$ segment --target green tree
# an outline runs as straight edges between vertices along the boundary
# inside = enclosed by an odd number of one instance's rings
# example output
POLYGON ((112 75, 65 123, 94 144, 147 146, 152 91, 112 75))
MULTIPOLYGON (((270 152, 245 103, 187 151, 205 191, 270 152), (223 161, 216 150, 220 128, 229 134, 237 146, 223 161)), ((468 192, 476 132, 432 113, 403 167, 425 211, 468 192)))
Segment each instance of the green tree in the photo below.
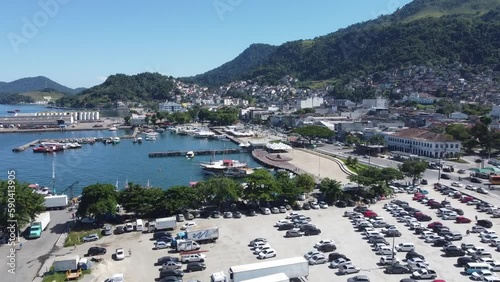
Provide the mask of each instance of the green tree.
POLYGON ((268 170, 259 169, 245 179, 247 186, 244 190, 244 198, 250 201, 257 202, 268 202, 276 200, 281 193, 279 186, 274 177, 268 170))
POLYGON ((311 174, 305 173, 302 174, 296 175, 294 178, 295 186, 300 189, 303 193, 311 193, 313 190, 316 184, 314 178, 311 174))
POLYGON ((129 116, 128 116, 124 117, 125 126, 126 125, 130 125, 130 123, 131 117, 129 116))
POLYGON ((411 178, 413 184, 414 186, 417 180, 417 179, 421 178, 423 173, 425 172, 428 167, 428 163, 424 161, 420 160, 416 160, 410 159, 411 160, 406 160, 401 164, 398 166, 401 172, 407 177, 411 178))
POLYGON ((285 171, 278 171, 274 176, 276 181, 279 186, 279 190, 281 191, 281 195, 287 202, 292 203, 296 200, 299 195, 304 192, 296 185, 295 179, 290 178, 289 172, 285 171))
POLYGON ((146 124, 150 124, 149 123, 151 119, 150 116, 146 116, 144 119, 144 121, 146 124))
POLYGON ((150 188, 146 189, 136 184, 130 183, 127 189, 125 189, 119 192, 118 201, 123 208, 128 212, 132 212, 136 214, 137 217, 150 218, 163 216, 167 215, 162 211, 164 211, 163 206, 164 205, 160 204, 165 202, 165 193, 163 189, 157 188, 150 188))
POLYGON ((210 113, 209 109, 203 108, 198 112, 198 118, 202 124, 206 121, 209 120, 211 112, 210 113))
POLYGON ((173 214, 183 209, 191 208, 195 208, 199 207, 201 198, 198 190, 192 188, 188 186, 174 186, 169 188, 169 189, 165 191, 165 207, 169 214, 173 214))
POLYGON ((455 123, 447 126, 445 129, 446 134, 450 135, 455 139, 462 142, 467 140, 471 138, 470 132, 469 129, 463 124, 455 123))
POLYGON ((323 126, 312 125, 308 126, 305 126, 294 129, 293 132, 300 135, 303 138, 309 141, 310 145, 311 144, 313 140, 320 138, 325 138, 329 139, 329 138, 333 137, 334 133, 333 131, 323 126))
POLYGON ((323 196, 326 202, 331 205, 335 203, 335 201, 336 201, 343 198, 344 193, 343 192, 341 183, 339 181, 330 179, 328 178, 323 178, 320 184, 320 190, 323 194, 323 196))
POLYGON ((385 143, 384 137, 383 136, 379 134, 376 134, 372 136, 368 139, 368 144, 375 145, 384 145, 385 143))
MULTIPOLYGON (((28 187, 28 184, 19 182, 16 180, 13 179, 7 180, 0 181, 0 208, 0 221, 3 225, 7 223, 7 220, 17 220, 19 225, 23 225, 30 222, 31 220, 35 219, 36 215, 44 211, 45 209, 43 196, 33 192, 32 188, 28 187)), ((14 171, 8 171, 8 175, 11 177, 16 176, 14 171)))
POLYGON ((115 186, 108 184, 96 184, 85 187, 83 190, 80 203, 76 214, 81 217, 86 217, 88 216, 98 218, 103 216, 107 214, 115 214, 116 212, 117 199, 118 197, 115 186))
POLYGON ((208 180, 197 184, 196 189, 200 190, 206 202, 211 205, 215 205, 220 207, 227 206, 239 200, 242 195, 243 190, 241 184, 232 179, 225 177, 213 177, 208 180))

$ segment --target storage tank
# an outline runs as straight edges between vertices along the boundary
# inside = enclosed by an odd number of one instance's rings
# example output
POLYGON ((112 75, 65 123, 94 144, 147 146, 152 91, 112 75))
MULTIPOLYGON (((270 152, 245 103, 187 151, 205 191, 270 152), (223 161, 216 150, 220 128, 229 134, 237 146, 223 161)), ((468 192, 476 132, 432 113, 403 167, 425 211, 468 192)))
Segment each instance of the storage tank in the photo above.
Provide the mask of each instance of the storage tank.
POLYGON ((96 120, 99 120, 100 118, 100 113, 98 112, 96 112, 96 120))

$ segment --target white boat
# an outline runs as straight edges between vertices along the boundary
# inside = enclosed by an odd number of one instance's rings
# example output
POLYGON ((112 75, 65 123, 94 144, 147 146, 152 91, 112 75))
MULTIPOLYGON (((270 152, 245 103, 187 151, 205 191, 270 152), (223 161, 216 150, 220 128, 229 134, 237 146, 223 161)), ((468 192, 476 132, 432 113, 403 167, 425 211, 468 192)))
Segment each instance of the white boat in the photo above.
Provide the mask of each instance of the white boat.
POLYGON ((147 136, 146 134, 145 140, 148 141, 155 141, 157 140, 157 136, 153 134, 148 134, 147 136))
POLYGON ((117 131, 117 127, 113 126, 110 128, 109 127, 109 131, 117 131))
POLYGON ((202 168, 203 173, 207 174, 208 175, 215 175, 220 176, 224 175, 225 171, 232 168, 243 168, 247 167, 247 164, 243 162, 240 162, 236 160, 223 160, 214 162, 206 163, 199 163, 202 168))
POLYGON ((193 151, 188 151, 186 154, 186 158, 189 158, 190 159, 194 157, 195 155, 193 151))
POLYGON ((142 137, 137 137, 137 141, 140 145, 142 142, 142 137))
POLYGON ((214 132, 207 130, 198 130, 200 131, 196 131, 193 133, 195 138, 208 138, 212 137, 216 135, 214 132))
POLYGON ((116 144, 120 142, 120 138, 118 137, 112 137, 111 140, 113 144, 116 144))
POLYGON ((224 176, 235 178, 239 178, 246 177, 252 174, 254 171, 252 168, 244 167, 240 168, 230 168, 224 171, 224 176))

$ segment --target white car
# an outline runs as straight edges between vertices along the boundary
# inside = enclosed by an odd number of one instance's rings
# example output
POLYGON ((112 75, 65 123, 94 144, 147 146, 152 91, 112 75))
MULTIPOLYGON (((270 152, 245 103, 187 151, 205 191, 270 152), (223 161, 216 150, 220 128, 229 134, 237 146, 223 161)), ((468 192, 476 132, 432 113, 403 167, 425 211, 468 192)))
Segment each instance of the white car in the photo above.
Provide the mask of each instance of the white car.
POLYGON ((324 239, 326 240, 322 240, 316 243, 314 247, 317 248, 323 245, 330 244, 335 244, 335 242, 333 240, 329 239, 324 239))
POLYGON ((486 230, 486 228, 482 226, 476 225, 472 227, 471 231, 475 233, 480 233, 486 230))
POLYGON ((320 201, 319 204, 320 208, 323 209, 327 209, 328 208, 328 204, 326 202, 322 201, 320 201))
POLYGON ((320 207, 318 203, 316 202, 310 202, 310 205, 311 209, 320 209, 320 207))
POLYGON ((115 252, 115 256, 116 260, 123 260, 125 258, 125 254, 123 248, 117 248, 115 252))
POLYGON ((300 216, 302 214, 295 212, 291 212, 285 217, 288 219, 290 219, 296 216, 300 216))
POLYGON ((258 248, 254 249, 254 252, 252 252, 256 255, 257 255, 265 250, 267 250, 271 249, 271 246, 268 244, 266 244, 258 248))
POLYGON ((279 226, 292 223, 292 221, 285 219, 283 220, 278 220, 274 226, 276 227, 280 227, 279 226))
POLYGON ((412 258, 411 258, 406 261, 406 263, 410 266, 418 264, 422 264, 427 266, 429 265, 428 262, 420 258, 416 257, 412 258))
POLYGON ((490 229, 486 229, 483 231, 481 231, 479 236, 482 237, 489 235, 496 235, 496 231, 490 229))
POLYGON ((433 240, 439 239, 443 239, 445 238, 436 234, 433 235, 428 236, 425 238, 425 242, 428 243, 432 243, 435 241, 433 240))
POLYGON ((498 239, 498 235, 494 234, 490 234, 492 235, 488 235, 482 236, 480 238, 480 242, 485 243, 490 243, 492 239, 493 240, 494 240, 498 239))
POLYGON ((169 243, 167 243, 163 241, 159 241, 155 242, 154 248, 157 249, 163 249, 170 248, 171 244, 169 243))
POLYGON ((184 224, 181 228, 181 230, 185 230, 189 228, 197 226, 196 225, 196 223, 194 222, 188 222, 184 224))
POLYGON ((476 272, 473 272, 470 278, 473 280, 480 281, 488 281, 483 278, 487 277, 497 277, 496 274, 495 274, 489 270, 480 270, 476 272))
POLYGON ((322 254, 318 254, 311 257, 308 261, 310 265, 314 265, 321 264, 325 263, 327 261, 326 257, 322 254))
POLYGON ((467 205, 476 205, 480 203, 482 201, 478 200, 472 200, 470 201, 469 202, 468 200, 467 205))
POLYGON ((342 274, 347 274, 358 273, 360 270, 360 268, 353 266, 355 265, 350 264, 346 264, 339 267, 339 272, 342 274))
POLYGON ((421 269, 412 273, 412 276, 418 279, 433 279, 437 277, 437 275, 435 271, 431 269, 421 269))
POLYGON ((105 280, 104 282, 122 282, 126 281, 124 279, 124 274, 122 273, 118 273, 120 274, 113 274, 113 276, 112 277, 105 280))
POLYGON ((134 226, 130 223, 126 223, 125 227, 125 231, 128 232, 132 232, 134 230, 134 226))
POLYGON ((276 257, 276 251, 273 249, 268 249, 259 253, 257 257, 260 259, 264 259, 269 258, 276 257))
POLYGON ((451 186, 458 187, 463 187, 463 185, 457 182, 453 182, 452 181, 451 186))
POLYGON ((330 266, 332 268, 337 268, 343 265, 350 264, 351 264, 351 260, 347 258, 348 259, 344 258, 340 257, 342 258, 338 258, 331 261, 330 266))
POLYGON ((474 191, 477 190, 477 187, 476 187, 472 185, 466 185, 465 189, 474 191))
POLYGON ((380 264, 387 265, 398 263, 399 261, 396 257, 390 256, 384 256, 386 257, 381 257, 380 260, 380 264))
POLYGON ((408 252, 413 251, 415 250, 415 246, 411 243, 401 243, 397 245, 396 244, 395 249, 399 252, 408 252))
POLYGON ((323 254, 322 252, 315 250, 313 250, 309 252, 304 255, 304 257, 307 261, 308 260, 313 256, 323 254))

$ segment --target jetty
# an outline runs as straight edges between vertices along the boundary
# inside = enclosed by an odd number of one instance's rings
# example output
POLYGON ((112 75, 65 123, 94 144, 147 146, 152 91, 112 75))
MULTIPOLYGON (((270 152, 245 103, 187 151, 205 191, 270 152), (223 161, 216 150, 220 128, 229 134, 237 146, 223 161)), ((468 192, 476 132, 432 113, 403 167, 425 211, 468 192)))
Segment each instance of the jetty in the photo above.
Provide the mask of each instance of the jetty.
POLYGON ((125 135, 119 138, 124 139, 132 139, 136 138, 139 133, 139 128, 137 127, 135 127, 133 133, 130 135, 125 135))
POLYGON ((17 147, 11 150, 14 152, 20 152, 24 151, 29 147, 35 146, 35 145, 40 143, 40 140, 38 139, 35 140, 30 142, 23 145, 19 147, 17 147))
POLYGON ((185 151, 173 151, 159 152, 155 152, 149 153, 149 157, 151 158, 168 157, 172 157, 185 156, 189 152, 193 152, 195 156, 198 155, 210 155, 219 154, 217 155, 224 154, 237 154, 242 152, 245 150, 237 149, 223 149, 219 150, 207 150, 185 151))

